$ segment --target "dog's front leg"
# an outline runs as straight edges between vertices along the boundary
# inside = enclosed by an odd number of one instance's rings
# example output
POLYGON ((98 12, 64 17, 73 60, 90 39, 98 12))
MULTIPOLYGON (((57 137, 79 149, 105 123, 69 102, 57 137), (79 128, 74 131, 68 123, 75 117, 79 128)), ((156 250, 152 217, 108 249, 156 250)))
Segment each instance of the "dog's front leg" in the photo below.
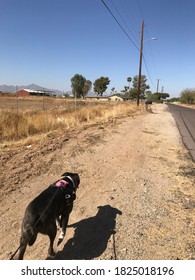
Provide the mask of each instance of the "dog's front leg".
POLYGON ((61 219, 61 223, 62 227, 61 232, 59 236, 57 246, 61 244, 63 240, 66 233, 66 230, 69 218, 69 214, 65 215, 67 216, 62 215, 61 219))
POLYGON ((58 217, 56 218, 57 224, 59 227, 62 227, 61 222, 61 217, 58 217))

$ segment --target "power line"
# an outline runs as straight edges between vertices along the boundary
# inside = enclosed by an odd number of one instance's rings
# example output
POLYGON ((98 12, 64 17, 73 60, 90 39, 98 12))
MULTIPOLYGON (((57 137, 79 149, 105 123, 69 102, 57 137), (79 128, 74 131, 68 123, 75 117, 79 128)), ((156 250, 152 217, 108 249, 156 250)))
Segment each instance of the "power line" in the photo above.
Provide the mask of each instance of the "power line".
MULTIPOLYGON (((128 34, 120 23, 110 9, 107 5, 104 0, 101 0, 101 1, 109 12, 114 19, 117 23, 124 33, 132 43, 139 52, 140 52, 140 48, 137 46, 133 40, 128 34)), ((149 78, 153 87, 155 88, 155 86, 152 80, 151 76, 149 72, 148 66, 146 62, 145 56, 142 54, 143 55, 143 59, 146 70, 149 78)), ((122 18, 121 14, 120 13, 114 4, 112 0, 113 5, 117 11, 120 17, 122 18)), ((141 11, 140 2, 139 4, 138 2, 139 6, 140 11, 141 11)), ((122 19, 126 26, 127 26, 124 20, 122 19)), ((142 12, 141 14, 143 15, 142 12)))
POLYGON ((126 19, 128 19, 128 21, 130 24, 132 32, 130 33, 132 34, 137 44, 139 44, 139 39, 137 36, 136 38, 137 34, 137 27, 136 29, 134 25, 136 20, 135 17, 133 20, 133 15, 132 13, 130 18, 128 11, 130 10, 129 3, 130 3, 129 0, 127 0, 127 3, 126 0, 120 0, 120 3, 124 13, 126 15, 126 19), (135 35, 136 33, 136 36, 134 36, 135 35))
MULTIPOLYGON (((154 58, 153 53, 151 46, 151 44, 147 44, 148 48, 147 46, 147 56, 145 55, 146 60, 148 60, 148 54, 149 52, 150 64, 150 65, 152 69, 153 75, 154 73, 157 78, 159 76, 156 66, 154 58)), ((152 37, 148 29, 148 26, 146 26, 146 28, 147 38, 151 38, 152 37)))
MULTIPOLYGON (((156 89, 156 88, 153 81, 152 80, 151 75, 150 75, 148 67, 145 56, 144 55, 143 53, 143 59, 146 70, 151 83, 154 89, 156 89)), ((141 17, 144 19, 144 15, 143 10, 141 6, 140 0, 137 0, 137 4, 140 12, 141 17)), ((146 52, 144 48, 145 54, 146 52)))
POLYGON ((143 54, 143 59, 146 70, 149 77, 151 83, 154 88, 155 88, 155 86, 153 82, 150 74, 148 68, 144 55, 143 54))
POLYGON ((104 1, 105 0, 101 0, 101 1, 109 12, 114 19, 117 23, 124 33, 136 48, 139 52, 139 47, 136 45, 132 39, 128 34, 123 27, 119 22, 110 9, 106 4, 104 1))
POLYGON ((143 11, 141 7, 140 1, 138 0, 137 0, 137 4, 141 15, 142 19, 144 19, 143 11))
MULTIPOLYGON (((113 0, 111 0, 112 4, 117 12, 119 16, 125 25, 129 32, 129 34, 130 32, 133 37, 136 42, 137 40, 137 39, 134 35, 132 31, 130 29, 124 18, 121 14, 121 13, 116 5, 115 5, 113 0)), ((121 3, 122 5, 122 2, 121 3)))

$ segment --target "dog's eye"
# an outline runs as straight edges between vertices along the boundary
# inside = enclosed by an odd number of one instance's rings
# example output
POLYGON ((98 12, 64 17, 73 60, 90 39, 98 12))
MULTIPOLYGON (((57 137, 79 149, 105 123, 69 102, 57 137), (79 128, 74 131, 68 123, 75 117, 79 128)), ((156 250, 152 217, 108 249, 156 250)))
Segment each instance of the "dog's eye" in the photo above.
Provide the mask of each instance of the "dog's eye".
POLYGON ((68 194, 66 194, 65 197, 67 199, 69 199, 71 196, 68 194))

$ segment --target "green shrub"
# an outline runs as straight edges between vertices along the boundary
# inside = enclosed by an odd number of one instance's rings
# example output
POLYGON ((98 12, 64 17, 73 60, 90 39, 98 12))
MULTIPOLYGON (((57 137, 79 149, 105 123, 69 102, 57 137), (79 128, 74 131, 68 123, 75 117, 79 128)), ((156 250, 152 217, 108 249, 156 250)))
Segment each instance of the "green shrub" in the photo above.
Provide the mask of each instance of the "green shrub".
POLYGON ((186 89, 181 92, 179 101, 182 103, 189 104, 195 104, 195 89, 186 89))

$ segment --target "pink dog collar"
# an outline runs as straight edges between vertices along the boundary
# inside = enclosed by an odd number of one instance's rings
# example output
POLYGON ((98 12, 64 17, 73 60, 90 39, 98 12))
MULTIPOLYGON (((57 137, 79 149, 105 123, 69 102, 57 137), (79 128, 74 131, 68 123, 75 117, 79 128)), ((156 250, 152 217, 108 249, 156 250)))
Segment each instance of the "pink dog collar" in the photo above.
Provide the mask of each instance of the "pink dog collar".
POLYGON ((69 183, 67 181, 63 180, 58 180, 60 181, 56 182, 55 186, 60 187, 64 187, 69 183))

